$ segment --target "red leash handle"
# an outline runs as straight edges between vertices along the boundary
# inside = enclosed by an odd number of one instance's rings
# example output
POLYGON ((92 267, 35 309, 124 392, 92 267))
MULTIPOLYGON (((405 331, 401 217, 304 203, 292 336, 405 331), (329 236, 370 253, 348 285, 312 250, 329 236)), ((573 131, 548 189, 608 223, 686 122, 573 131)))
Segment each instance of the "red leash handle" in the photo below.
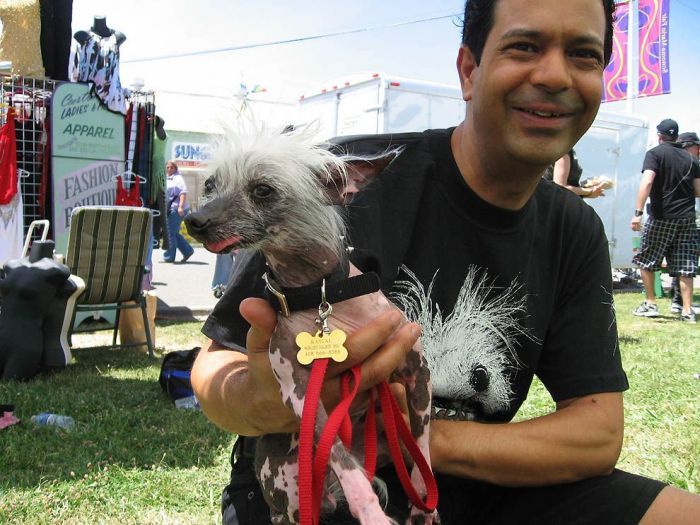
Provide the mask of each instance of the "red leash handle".
MULTIPOLYGON (((339 436, 344 445, 349 449, 352 441, 352 427, 349 415, 350 405, 358 393, 361 373, 359 364, 352 368, 341 377, 341 400, 330 415, 322 432, 314 455, 313 447, 315 424, 320 397, 329 359, 318 359, 313 362, 306 393, 300 428, 299 445, 299 512, 301 525, 315 525, 319 523, 324 481, 329 457, 335 438, 339 436)), ((412 504, 425 512, 433 512, 437 506, 438 493, 436 483, 430 467, 414 439, 386 382, 378 385, 380 403, 384 417, 384 425, 390 452, 401 483, 412 504), (399 440, 403 442, 419 469, 427 490, 424 502, 413 486, 402 455, 399 440)), ((377 446, 375 404, 374 393, 370 390, 370 403, 365 422, 365 471, 369 480, 373 479, 376 466, 377 446)))
POLYGON ((378 385, 381 406, 384 417, 384 428, 390 451, 397 474, 405 492, 414 506, 426 512, 431 512, 436 509, 438 497, 437 485, 431 469, 414 439, 403 418, 400 410, 386 381, 378 385), (418 467, 426 487, 427 492, 425 502, 420 497, 413 486, 402 455, 399 439, 403 442, 412 458, 418 467))
POLYGON ((318 521, 318 517, 313 514, 313 483, 312 473, 314 433, 317 411, 320 400, 320 394, 329 361, 329 358, 314 360, 311 370, 311 373, 307 387, 300 428, 299 441, 298 475, 299 495, 299 506, 300 524, 305 525, 315 525, 318 521))
POLYGON ((329 417, 317 444, 316 453, 313 463, 313 495, 314 515, 317 520, 320 515, 320 506, 323 495, 323 487, 330 453, 336 437, 343 426, 350 427, 349 409, 359 389, 360 377, 360 369, 359 365, 350 369, 341 379, 341 383, 348 384, 350 379, 354 380, 352 390, 342 398, 329 417))

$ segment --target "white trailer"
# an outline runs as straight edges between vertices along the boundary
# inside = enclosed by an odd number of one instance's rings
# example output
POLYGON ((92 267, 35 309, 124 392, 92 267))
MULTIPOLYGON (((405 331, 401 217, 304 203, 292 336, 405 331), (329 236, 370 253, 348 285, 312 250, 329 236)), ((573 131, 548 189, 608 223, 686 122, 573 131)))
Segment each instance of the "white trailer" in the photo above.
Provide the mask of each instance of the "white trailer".
POLYGON ((631 230, 630 221, 636 207, 636 198, 641 178, 641 170, 647 146, 648 136, 648 122, 641 117, 601 111, 591 127, 575 147, 579 161, 583 169, 582 180, 597 176, 604 176, 614 180, 614 187, 605 191, 605 196, 585 201, 595 209, 603 222, 610 246, 611 263, 614 268, 632 268, 633 238, 639 235, 631 230))
POLYGON ((315 123, 319 126, 315 137, 322 141, 332 137, 361 134, 394 133, 455 126, 463 119, 466 106, 458 86, 448 85, 375 73, 353 77, 329 83, 327 87, 301 97, 298 104, 298 124, 315 123))
MULTIPOLYGON (((298 104, 298 124, 316 123, 318 130, 315 136, 320 141, 336 136, 383 133, 397 133, 455 126, 463 120, 466 109, 459 86, 441 84, 413 79, 400 78, 378 73, 358 76, 330 83, 328 87, 301 97, 298 104)), ((632 239, 635 235, 628 225, 634 210, 641 168, 648 141, 648 122, 640 117, 601 111, 592 126, 575 147, 583 171, 582 180, 600 175, 614 180, 614 187, 606 191, 605 197, 585 201, 601 216, 609 241, 612 266, 616 268, 630 268, 633 254, 632 239)))

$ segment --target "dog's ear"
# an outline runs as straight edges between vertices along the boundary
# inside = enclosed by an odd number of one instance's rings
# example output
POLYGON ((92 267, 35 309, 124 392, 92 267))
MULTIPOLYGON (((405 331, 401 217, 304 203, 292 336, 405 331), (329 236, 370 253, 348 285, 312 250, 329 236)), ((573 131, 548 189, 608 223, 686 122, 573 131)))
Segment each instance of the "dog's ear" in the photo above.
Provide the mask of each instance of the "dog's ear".
POLYGON ((368 185, 389 165, 401 154, 401 149, 395 149, 370 157, 345 157, 345 175, 335 168, 330 176, 324 183, 327 193, 333 204, 347 204, 352 198, 356 194, 368 185))

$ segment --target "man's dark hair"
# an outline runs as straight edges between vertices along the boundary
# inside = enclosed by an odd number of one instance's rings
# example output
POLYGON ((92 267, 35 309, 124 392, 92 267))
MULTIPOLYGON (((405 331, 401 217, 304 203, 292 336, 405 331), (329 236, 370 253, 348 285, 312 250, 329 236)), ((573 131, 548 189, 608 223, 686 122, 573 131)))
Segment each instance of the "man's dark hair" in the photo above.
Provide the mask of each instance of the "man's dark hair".
MULTIPOLYGON (((470 49, 475 58, 477 65, 480 63, 485 43, 493 25, 494 9, 497 0, 466 0, 463 23, 462 44, 470 49)), ((615 6, 615 0, 602 0, 606 21, 606 30, 604 44, 604 58, 606 67, 609 62, 612 53, 613 39, 613 30, 615 6)))

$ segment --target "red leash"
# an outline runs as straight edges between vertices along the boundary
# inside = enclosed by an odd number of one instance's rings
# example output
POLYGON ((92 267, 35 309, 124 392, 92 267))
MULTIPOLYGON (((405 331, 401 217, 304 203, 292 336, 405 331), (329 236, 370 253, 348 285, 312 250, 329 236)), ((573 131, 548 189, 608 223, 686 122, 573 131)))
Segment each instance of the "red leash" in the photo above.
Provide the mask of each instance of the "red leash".
MULTIPOLYGON (((318 525, 324 482, 329 457, 336 435, 340 438, 346 448, 350 450, 352 439, 352 425, 349 415, 350 406, 358 392, 361 374, 359 365, 352 368, 341 377, 341 400, 330 415, 322 432, 318 443, 315 458, 313 452, 314 431, 320 395, 329 360, 325 358, 313 361, 306 393, 300 429, 299 444, 299 501, 300 523, 304 525, 318 525)), ((384 425, 390 452, 401 483, 412 504, 426 512, 432 512, 437 506, 437 486, 430 467, 415 441, 387 384, 383 382, 378 387, 381 407, 384 415, 384 425), (399 441, 403 442, 418 467, 427 489, 425 501, 421 499, 412 484, 403 457, 399 441)), ((375 398, 371 390, 370 403, 365 422, 365 471, 369 480, 373 479, 376 466, 377 440, 376 431, 375 398)))
POLYGON ((329 360, 329 358, 315 360, 312 365, 310 378, 307 387, 300 428, 299 445, 299 470, 298 474, 300 523, 304 525, 314 525, 318 523, 318 515, 314 515, 312 476, 314 429, 321 389, 329 360))

